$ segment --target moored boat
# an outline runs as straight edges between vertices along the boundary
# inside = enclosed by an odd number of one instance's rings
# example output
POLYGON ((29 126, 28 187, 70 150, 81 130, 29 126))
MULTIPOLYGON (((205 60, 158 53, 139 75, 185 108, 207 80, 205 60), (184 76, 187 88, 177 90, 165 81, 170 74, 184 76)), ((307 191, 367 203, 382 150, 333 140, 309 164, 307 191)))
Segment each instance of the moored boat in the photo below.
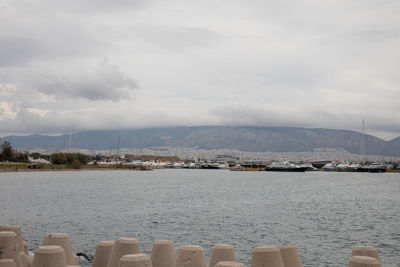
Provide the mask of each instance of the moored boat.
POLYGON ((371 173, 382 173, 386 172, 387 168, 387 166, 382 164, 377 163, 373 163, 364 167, 368 169, 366 170, 371 173))
POLYGON ((283 172, 305 172, 307 168, 308 167, 300 166, 299 166, 295 164, 287 162, 273 162, 271 165, 267 166, 266 171, 283 172))

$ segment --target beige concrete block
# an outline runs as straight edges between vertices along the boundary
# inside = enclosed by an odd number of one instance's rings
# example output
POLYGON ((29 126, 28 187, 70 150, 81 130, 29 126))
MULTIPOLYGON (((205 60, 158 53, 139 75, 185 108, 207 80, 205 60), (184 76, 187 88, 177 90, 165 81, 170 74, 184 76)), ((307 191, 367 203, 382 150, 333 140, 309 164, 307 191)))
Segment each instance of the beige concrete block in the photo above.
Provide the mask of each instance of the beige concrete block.
POLYGON ((195 245, 187 245, 179 248, 177 258, 177 267, 206 267, 207 265, 204 250, 201 246, 195 245))
POLYGON ((352 256, 366 256, 376 258, 379 262, 380 260, 379 253, 377 249, 375 247, 369 246, 357 246, 359 247, 355 247, 352 251, 352 256))
POLYGON ((153 266, 154 267, 176 267, 176 253, 173 242, 169 240, 158 240, 153 243, 151 257, 151 259, 153 266))
POLYGON ((35 255, 33 259, 33 267, 66 267, 67 265, 65 253, 63 249, 59 246, 42 246, 35 250, 35 255))
POLYGON ((27 242, 25 241, 23 241, 23 245, 24 247, 23 252, 27 255, 29 255, 29 246, 27 242))
POLYGON ((69 235, 65 233, 51 233, 46 236, 46 237, 44 241, 44 245, 47 246, 60 246, 64 251, 66 258, 67 264, 70 265, 74 265, 75 261, 74 254, 73 254, 71 241, 69 235))
POLYGON ((23 252, 20 252, 19 255, 19 265, 20 263, 19 267, 32 267, 33 265, 33 259, 34 258, 30 257, 23 252))
POLYGON ((12 225, 6 225, 3 231, 10 231, 14 232, 17 236, 17 240, 18 242, 17 246, 18 252, 23 251, 24 251, 24 247, 22 235, 22 231, 20 226, 12 225))
POLYGON ((115 241, 110 257, 109 262, 107 266, 110 267, 118 267, 119 261, 122 256, 130 254, 139 254, 140 252, 139 244, 137 240, 133 238, 120 238, 115 241))
POLYGON ((270 246, 259 246, 261 247, 257 247, 253 250, 251 262, 251 267, 284 267, 283 261, 281 255, 280 250, 278 247, 270 246))
POLYGON ((79 259, 77 255, 75 254, 73 254, 74 265, 70 265, 73 266, 78 266, 79 264, 79 259))
POLYGON ((235 254, 233 246, 224 244, 217 244, 213 247, 210 258, 209 267, 214 267, 218 262, 223 261, 235 262, 236 260, 235 254))
POLYGON ((18 246, 18 242, 16 233, 12 231, 4 231, 0 232, 0 259, 12 259, 16 261, 18 266, 18 259, 19 255, 18 246))
POLYGON ((215 266, 216 267, 245 267, 245 264, 237 262, 231 261, 222 261, 218 262, 215 266))
POLYGON ((29 256, 24 253, 26 252, 19 252, 19 266, 22 267, 28 267, 29 256))
POLYGON ((111 254, 114 245, 114 241, 102 241, 97 244, 95 253, 92 267, 107 267, 111 254))
POLYGON ((348 267, 382 267, 380 261, 375 258, 366 256, 353 256, 350 261, 348 267))
POLYGON ((149 257, 145 254, 127 254, 129 255, 124 255, 124 256, 120 258, 119 265, 117 266, 122 267, 152 267, 152 263, 150 257, 149 257))
POLYGON ((303 265, 297 249, 294 245, 285 245, 283 246, 279 246, 280 251, 284 266, 285 267, 303 267, 303 265))
POLYGON ((11 259, 0 259, 0 267, 17 267, 17 264, 15 260, 11 259))

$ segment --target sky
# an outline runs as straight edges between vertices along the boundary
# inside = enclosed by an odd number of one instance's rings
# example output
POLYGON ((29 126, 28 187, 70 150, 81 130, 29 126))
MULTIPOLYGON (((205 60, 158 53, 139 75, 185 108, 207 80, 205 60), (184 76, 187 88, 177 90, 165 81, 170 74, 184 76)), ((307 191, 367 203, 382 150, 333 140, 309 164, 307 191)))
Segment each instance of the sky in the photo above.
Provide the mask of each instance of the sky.
POLYGON ((343 129, 361 131, 364 118, 367 132, 387 140, 400 136, 400 0, 284 0, 280 1, 258 0, 221 0, 217 1, 159 0, 0 0, 0 136, 12 134, 57 134, 96 129, 130 129, 172 126, 229 125, 282 126, 343 129))

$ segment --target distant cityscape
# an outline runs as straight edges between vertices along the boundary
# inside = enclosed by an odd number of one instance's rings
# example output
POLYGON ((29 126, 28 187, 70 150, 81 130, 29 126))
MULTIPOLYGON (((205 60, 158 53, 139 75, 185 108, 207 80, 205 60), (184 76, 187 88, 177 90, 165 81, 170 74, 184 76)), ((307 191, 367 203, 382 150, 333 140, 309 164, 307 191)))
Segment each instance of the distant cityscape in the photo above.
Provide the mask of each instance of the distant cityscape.
MULTIPOLYGON (((232 150, 208 150, 189 148, 178 148, 162 147, 164 148, 144 149, 122 149, 119 151, 112 151, 102 150, 92 151, 80 149, 76 149, 60 151, 42 151, 38 150, 26 152, 46 156, 58 154, 82 154, 87 157, 86 164, 93 167, 110 167, 121 166, 138 169, 182 168, 197 169, 229 169, 239 171, 271 170, 271 167, 277 167, 284 170, 288 168, 304 168, 304 171, 314 171, 318 170, 329 171, 368 171, 369 167, 375 168, 379 167, 384 171, 390 170, 397 171, 400 164, 400 158, 396 157, 389 157, 366 155, 352 154, 343 150, 327 149, 323 149, 313 152, 287 152, 283 153, 271 152, 247 152, 232 150)), ((36 159, 29 157, 30 163, 42 163, 51 164, 52 162, 41 158, 37 155, 36 159)), ((369 172, 382 172, 374 169, 369 172)))
MULTIPOLYGON (((315 170, 336 171, 396 171, 400 163, 400 143, 398 139, 386 141, 373 136, 351 131, 330 129, 313 129, 289 127, 226 127, 220 126, 212 127, 201 126, 193 127, 158 128, 118 131, 91 131, 59 136, 34 135, 26 136, 10 136, 3 138, 4 142, 14 146, 14 156, 2 161, 11 161, 29 163, 29 168, 85 168, 89 166, 93 168, 117 168, 140 169, 173 168, 251 170, 276 170, 311 171, 315 170)), ((15 165, 16 169, 25 167, 15 165)))
MULTIPOLYGON (((176 156, 183 160, 200 158, 201 159, 210 160, 220 155, 227 155, 238 158, 244 161, 249 160, 272 161, 308 162, 321 160, 344 161, 362 162, 363 160, 373 162, 400 162, 400 157, 396 157, 375 155, 363 155, 351 153, 343 149, 325 148, 318 149, 312 152, 307 151, 303 152, 251 152, 226 149, 208 149, 189 148, 183 147, 179 148, 173 147, 161 147, 157 148, 138 148, 122 149, 118 152, 115 150, 95 150, 77 149, 67 150, 69 149, 59 150, 61 152, 72 152, 81 153, 89 156, 98 155, 113 157, 121 156, 126 154, 141 155, 172 156, 176 156)), ((38 150, 29 150, 32 152, 38 152, 46 154, 50 154, 58 151, 44 151, 45 150, 38 150)))

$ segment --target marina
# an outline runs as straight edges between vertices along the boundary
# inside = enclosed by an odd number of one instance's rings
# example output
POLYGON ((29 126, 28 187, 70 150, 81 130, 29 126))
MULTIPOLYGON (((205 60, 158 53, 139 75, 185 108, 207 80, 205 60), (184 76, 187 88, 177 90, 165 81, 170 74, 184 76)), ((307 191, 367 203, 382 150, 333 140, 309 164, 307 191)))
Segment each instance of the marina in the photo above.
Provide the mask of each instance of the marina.
POLYGON ((296 163, 287 161, 274 161, 270 162, 262 161, 228 161, 230 162, 211 160, 189 160, 179 161, 174 162, 154 161, 155 160, 145 161, 137 160, 133 162, 119 161, 121 160, 115 161, 89 162, 88 165, 109 166, 133 166, 147 170, 158 169, 228 169, 232 171, 259 171, 282 172, 303 172, 307 171, 346 172, 363 172, 378 173, 391 172, 395 173, 400 171, 398 164, 378 163, 371 163, 363 164, 352 162, 329 161, 321 165, 319 160, 315 164, 312 162, 300 162, 296 163))

